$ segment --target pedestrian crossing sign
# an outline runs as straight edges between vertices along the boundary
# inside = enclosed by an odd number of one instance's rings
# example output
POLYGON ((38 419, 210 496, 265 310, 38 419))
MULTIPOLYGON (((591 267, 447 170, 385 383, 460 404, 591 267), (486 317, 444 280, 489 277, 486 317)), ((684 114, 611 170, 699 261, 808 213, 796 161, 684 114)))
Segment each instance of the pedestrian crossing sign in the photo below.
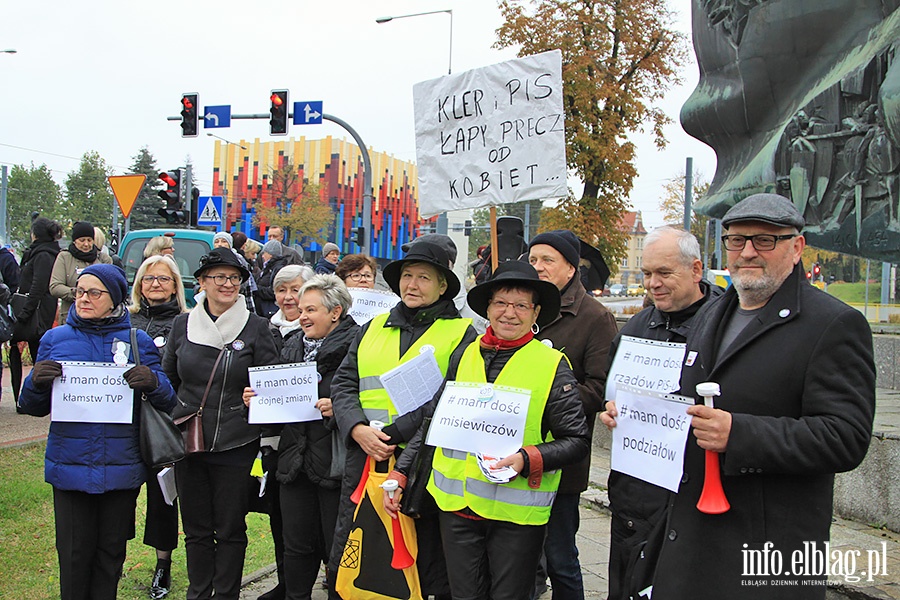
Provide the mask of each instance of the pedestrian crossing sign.
POLYGON ((197 226, 218 226, 222 224, 223 210, 223 196, 200 196, 198 200, 199 211, 197 221, 197 226))

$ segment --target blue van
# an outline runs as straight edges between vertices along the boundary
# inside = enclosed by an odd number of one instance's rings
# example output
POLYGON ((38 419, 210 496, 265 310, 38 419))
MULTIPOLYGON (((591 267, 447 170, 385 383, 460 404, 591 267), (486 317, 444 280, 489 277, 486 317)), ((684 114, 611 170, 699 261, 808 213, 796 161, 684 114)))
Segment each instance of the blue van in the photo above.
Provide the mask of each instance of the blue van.
POLYGON ((196 280, 193 274, 199 266, 200 258, 210 252, 213 248, 213 240, 215 232, 205 230, 183 229, 148 229, 132 231, 126 234, 120 247, 119 255, 122 259, 129 285, 133 285, 136 273, 144 259, 143 252, 150 239, 160 236, 173 237, 175 244, 175 253, 173 257, 179 268, 184 284, 186 299, 189 306, 193 305, 193 291, 196 280))

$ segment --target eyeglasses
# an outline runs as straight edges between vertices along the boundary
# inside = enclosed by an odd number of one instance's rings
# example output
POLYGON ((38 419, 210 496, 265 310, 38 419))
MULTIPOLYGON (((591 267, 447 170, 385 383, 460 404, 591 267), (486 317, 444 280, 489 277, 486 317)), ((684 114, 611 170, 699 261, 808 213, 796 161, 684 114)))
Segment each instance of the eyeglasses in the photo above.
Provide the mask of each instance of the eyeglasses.
POLYGON ((364 281, 373 281, 375 277, 370 273, 353 273, 347 276, 351 280, 355 282, 364 281))
POLYGON ((75 288, 75 297, 80 298, 86 294, 92 300, 98 300, 103 294, 107 294, 111 293, 105 290, 93 289, 89 289, 75 288))
POLYGON ((242 283, 242 277, 239 275, 233 275, 229 276, 220 274, 215 276, 203 275, 207 280, 212 279, 218 286, 222 286, 229 282, 233 285, 237 286, 242 283))
POLYGON ((512 307, 516 313, 526 313, 535 307, 534 303, 517 302, 517 303, 508 302, 500 300, 494 300, 489 303, 489 307, 494 310, 501 313, 506 311, 507 307, 512 307))
POLYGON ((173 278, 169 276, 160 276, 146 275, 141 278, 143 283, 150 285, 156 280, 161 285, 165 285, 173 281, 173 278))
POLYGON ((769 251, 774 249, 778 241, 787 240, 798 236, 800 234, 788 234, 782 235, 762 234, 748 236, 742 235, 723 235, 721 239, 726 250, 731 251, 738 251, 743 250, 747 242, 751 242, 755 250, 760 251, 769 251))

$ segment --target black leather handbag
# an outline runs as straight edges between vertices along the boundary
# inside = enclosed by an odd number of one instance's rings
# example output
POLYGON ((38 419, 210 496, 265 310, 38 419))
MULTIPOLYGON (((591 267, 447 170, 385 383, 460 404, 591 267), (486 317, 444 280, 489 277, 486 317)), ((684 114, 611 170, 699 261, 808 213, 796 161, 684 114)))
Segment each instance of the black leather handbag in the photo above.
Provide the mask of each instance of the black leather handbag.
MULTIPOLYGON (((158 468, 175 463, 185 457, 185 447, 184 440, 181 430, 174 424, 171 415, 156 409, 142 393, 140 413, 140 448, 142 457, 146 465, 154 468, 158 468)), ((140 365, 139 349, 137 343, 136 329, 131 328, 131 342, 135 365, 140 365)))

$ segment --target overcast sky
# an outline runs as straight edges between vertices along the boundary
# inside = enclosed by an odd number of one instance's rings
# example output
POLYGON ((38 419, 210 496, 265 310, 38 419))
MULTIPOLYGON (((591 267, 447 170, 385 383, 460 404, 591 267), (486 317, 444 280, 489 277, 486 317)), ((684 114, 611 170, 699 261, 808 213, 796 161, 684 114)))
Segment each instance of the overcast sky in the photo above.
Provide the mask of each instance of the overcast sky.
MULTIPOLYGON (((15 48, 18 54, 0 54, 0 165, 46 163, 61 184, 87 150, 96 150, 120 174, 125 174, 140 146, 147 145, 162 170, 181 166, 189 155, 202 193, 209 194, 212 178, 213 133, 233 141, 268 138, 268 120, 233 121, 230 129, 201 129, 199 138, 182 139, 179 123, 165 118, 178 115, 182 92, 199 92, 201 106, 231 104, 233 113, 265 113, 271 89, 289 88, 291 101, 323 100, 325 111, 350 123, 369 147, 415 162, 412 84, 446 74, 450 52, 450 16, 444 13, 377 23, 376 17, 448 9, 453 9, 452 69, 454 73, 514 58, 515 51, 491 49, 501 17, 493 0, 278 0, 254 3, 220 0, 125 2, 118 0, 86 0, 71 2, 4 2, 0 32, 0 49, 15 48)), ((697 68, 692 56, 683 69, 684 84, 668 93, 663 108, 677 123, 667 129, 668 149, 659 153, 649 135, 637 135, 639 176, 630 200, 634 208, 642 211, 648 227, 662 224, 657 202, 664 182, 684 170, 685 157, 694 156, 694 166, 709 180, 715 171, 715 155, 708 147, 684 133, 677 121, 679 109, 697 82, 697 68)), ((334 124, 290 127, 293 137, 350 137, 334 124)), ((690 0, 669 0, 679 13, 678 28, 690 31, 690 0)))

